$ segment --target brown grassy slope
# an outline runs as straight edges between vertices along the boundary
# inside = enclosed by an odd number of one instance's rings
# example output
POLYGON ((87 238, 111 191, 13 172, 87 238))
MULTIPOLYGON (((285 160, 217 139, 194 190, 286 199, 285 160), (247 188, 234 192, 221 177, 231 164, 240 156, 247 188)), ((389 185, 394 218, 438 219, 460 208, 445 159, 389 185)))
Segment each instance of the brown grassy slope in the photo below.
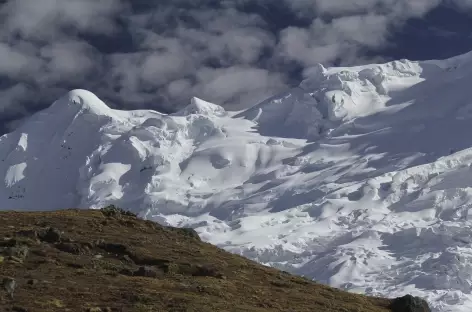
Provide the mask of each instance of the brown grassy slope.
POLYGON ((193 311, 197 312, 214 311, 286 311, 375 312, 390 311, 390 300, 352 294, 314 283, 302 278, 260 265, 245 258, 228 253, 209 244, 201 242, 192 230, 168 228, 111 210, 104 211, 90 210, 65 210, 53 212, 0 212, 0 284, 0 311, 193 311), (15 282, 14 291, 11 286, 12 278, 15 282))

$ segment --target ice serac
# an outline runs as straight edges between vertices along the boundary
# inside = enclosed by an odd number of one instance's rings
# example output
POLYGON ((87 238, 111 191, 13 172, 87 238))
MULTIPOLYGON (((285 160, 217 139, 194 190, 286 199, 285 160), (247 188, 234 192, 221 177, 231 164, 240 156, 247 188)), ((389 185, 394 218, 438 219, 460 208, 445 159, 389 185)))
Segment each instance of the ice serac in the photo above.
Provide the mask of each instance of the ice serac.
POLYGON ((226 112, 220 106, 195 98, 181 111, 167 116, 150 110, 121 111, 110 108, 88 91, 75 90, 54 103, 51 107, 34 115, 15 131, 0 138, 0 173, 4 180, 0 187, 0 203, 2 207, 22 210, 101 207, 108 204, 118 205, 164 224, 193 227, 203 239, 235 253, 351 291, 394 297, 408 293, 426 298, 436 312, 472 310, 472 258, 472 183, 471 176, 472 154, 472 87, 472 56, 468 54, 451 59, 417 62, 404 60, 362 66, 326 68, 319 64, 309 70, 307 78, 299 86, 239 112, 226 112))

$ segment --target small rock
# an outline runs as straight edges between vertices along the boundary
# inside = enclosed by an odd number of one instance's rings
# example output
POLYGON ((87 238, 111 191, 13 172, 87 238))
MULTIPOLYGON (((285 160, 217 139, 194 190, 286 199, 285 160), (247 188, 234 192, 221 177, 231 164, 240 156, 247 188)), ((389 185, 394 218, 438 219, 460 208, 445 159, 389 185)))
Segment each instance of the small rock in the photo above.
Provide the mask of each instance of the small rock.
POLYGON ((128 252, 128 247, 122 244, 116 243, 109 243, 103 242, 99 244, 98 243, 97 247, 102 249, 106 251, 107 252, 115 254, 127 254, 128 252))
POLYGON ((27 281, 27 284, 30 285, 34 286, 35 285, 38 283, 38 280, 34 279, 31 279, 27 281))
POLYGON ((80 244, 74 243, 67 243, 61 242, 63 243, 56 244, 55 246, 58 250, 69 253, 77 255, 84 253, 84 252, 83 248, 81 248, 80 244))
POLYGON ((133 263, 134 261, 127 255, 123 255, 121 258, 121 260, 127 263, 133 263))
POLYGON ((138 270, 133 273, 134 277, 135 276, 149 277, 154 278, 158 276, 158 273, 153 269, 149 267, 144 266, 140 266, 138 270))
POLYGON ((27 246, 24 245, 20 246, 7 248, 7 255, 11 257, 9 258, 13 260, 16 262, 23 262, 26 258, 29 252, 29 248, 27 246))
POLYGON ((40 239, 47 242, 52 243, 60 242, 62 234, 61 233, 58 229, 50 227, 48 229, 39 235, 40 239))
POLYGON ((405 296, 394 299, 390 307, 392 311, 393 312, 431 312, 427 302, 424 300, 418 297, 414 297, 410 295, 405 295, 405 296))
POLYGON ((11 278, 4 278, 2 282, 2 285, 4 289, 9 295, 11 299, 13 299, 13 295, 16 287, 16 283, 15 279, 11 278))
POLYGON ((103 257, 103 255, 99 254, 98 254, 93 257, 96 259, 102 259, 103 257))
POLYGON ((14 306, 12 309, 13 312, 28 312, 28 310, 26 308, 17 306, 14 306))
POLYGON ((10 256, 9 259, 10 262, 13 263, 18 264, 22 264, 23 262, 23 260, 19 258, 14 256, 10 256))
POLYGON ((101 308, 97 307, 91 307, 93 308, 89 308, 88 307, 87 312, 103 312, 103 310, 101 308))
POLYGON ((73 262, 70 262, 66 263, 66 266, 77 269, 82 269, 86 266, 82 263, 73 262))
POLYGON ((98 246, 103 245, 101 244, 105 244, 105 240, 103 239, 98 239, 89 244, 93 247, 91 248, 98 246))

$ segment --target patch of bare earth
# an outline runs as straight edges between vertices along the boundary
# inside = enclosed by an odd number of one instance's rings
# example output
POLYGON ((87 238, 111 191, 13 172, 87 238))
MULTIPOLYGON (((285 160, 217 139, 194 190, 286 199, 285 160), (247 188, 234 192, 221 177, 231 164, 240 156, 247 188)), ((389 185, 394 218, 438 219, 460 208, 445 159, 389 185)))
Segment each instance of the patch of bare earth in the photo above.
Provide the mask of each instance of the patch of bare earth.
POLYGON ((353 294, 318 284, 300 277, 260 265, 242 257, 228 253, 210 244, 202 242, 193 230, 164 227, 155 223, 138 219, 134 215, 113 207, 100 210, 66 210, 51 212, 0 212, 0 311, 38 312, 69 311, 193 311, 197 312, 214 311, 290 311, 345 312, 430 311, 424 301, 409 296, 396 300, 376 298, 353 294))

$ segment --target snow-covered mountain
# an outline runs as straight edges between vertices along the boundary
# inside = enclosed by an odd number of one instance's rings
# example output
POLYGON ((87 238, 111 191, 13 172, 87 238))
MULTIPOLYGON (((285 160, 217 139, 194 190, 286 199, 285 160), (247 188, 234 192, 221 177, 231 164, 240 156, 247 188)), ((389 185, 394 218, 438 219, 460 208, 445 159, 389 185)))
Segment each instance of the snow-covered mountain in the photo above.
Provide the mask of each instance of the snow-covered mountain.
POLYGON ((164 224, 195 227, 203 239, 235 253, 350 291, 394 297, 408 293, 425 297, 436 311, 471 311, 472 304, 472 53, 441 61, 412 62, 405 60, 382 64, 345 68, 314 67, 309 76, 300 86, 240 112, 226 112, 222 107, 194 98, 189 106, 173 115, 165 115, 152 111, 120 111, 111 109, 89 91, 74 90, 30 118, 13 132, 0 138, 0 173, 4 180, 0 187, 1 209, 44 210, 73 207, 94 208, 112 203, 164 224))

